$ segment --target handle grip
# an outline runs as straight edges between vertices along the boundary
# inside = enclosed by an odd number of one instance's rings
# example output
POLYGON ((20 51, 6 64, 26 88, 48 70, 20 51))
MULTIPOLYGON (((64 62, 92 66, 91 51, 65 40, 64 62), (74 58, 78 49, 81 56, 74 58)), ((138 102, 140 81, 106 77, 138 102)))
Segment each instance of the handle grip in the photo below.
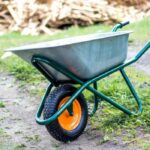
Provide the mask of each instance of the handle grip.
POLYGON ((121 28, 129 24, 130 22, 129 21, 126 21, 118 23, 122 26, 119 27, 121 28))

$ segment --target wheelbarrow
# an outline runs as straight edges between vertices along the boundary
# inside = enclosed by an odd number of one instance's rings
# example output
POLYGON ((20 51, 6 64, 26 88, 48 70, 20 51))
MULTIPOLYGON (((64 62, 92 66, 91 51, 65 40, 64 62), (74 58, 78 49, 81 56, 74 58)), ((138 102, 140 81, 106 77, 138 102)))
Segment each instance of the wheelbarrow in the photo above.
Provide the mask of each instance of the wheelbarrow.
POLYGON ((124 22, 116 24, 111 32, 105 33, 99 33, 88 35, 75 37, 52 41, 44 42, 17 47, 18 48, 8 49, 11 51, 33 65, 37 69, 47 78, 50 83, 47 89, 36 114, 36 122, 41 125, 45 125, 49 133, 56 139, 63 142, 72 141, 79 137, 85 128, 87 123, 88 115, 88 109, 87 104, 83 95, 83 91, 86 89, 94 94, 94 106, 90 115, 92 116, 97 111, 99 102, 101 102, 98 98, 109 103, 118 109, 129 115, 140 113, 142 112, 142 104, 140 99, 126 73, 124 68, 137 61, 150 47, 150 41, 145 45, 137 55, 130 60, 126 60, 127 54, 129 31, 123 31, 115 32, 119 29, 130 23, 128 22, 124 22), (137 104, 138 108, 137 112, 133 112, 127 108, 114 101, 114 100, 97 90, 97 82, 102 79, 119 70, 123 77, 133 96, 137 104), (76 88, 76 84, 80 85, 80 87, 76 88), (41 116, 43 112, 43 120, 41 116))

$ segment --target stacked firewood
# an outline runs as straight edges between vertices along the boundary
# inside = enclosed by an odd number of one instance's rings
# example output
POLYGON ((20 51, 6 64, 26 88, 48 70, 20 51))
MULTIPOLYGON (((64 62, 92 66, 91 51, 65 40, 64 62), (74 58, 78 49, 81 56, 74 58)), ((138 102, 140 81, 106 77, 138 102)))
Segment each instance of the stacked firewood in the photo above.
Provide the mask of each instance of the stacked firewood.
POLYGON ((138 9, 132 6, 128 7, 121 5, 113 7, 115 4, 109 5, 107 1, 87 0, 73 0, 54 0, 51 4, 51 0, 47 0, 50 3, 45 5, 46 0, 41 0, 39 0, 45 4, 42 4, 37 3, 33 0, 12 0, 6 1, 0 0, 0 32, 11 31, 18 31, 24 34, 28 34, 37 35, 41 33, 52 34, 57 32, 64 27, 74 25, 79 25, 83 26, 101 22, 109 23, 127 20, 135 21, 144 18, 142 17, 150 16, 150 2, 147 2, 142 8, 138 9))
MULTIPOLYGON (((120 5, 133 6, 139 6, 143 4, 145 4, 150 0, 107 0, 109 4, 114 3, 118 4, 116 5, 120 5)), ((39 1, 40 1, 41 0, 39 0, 39 1)))

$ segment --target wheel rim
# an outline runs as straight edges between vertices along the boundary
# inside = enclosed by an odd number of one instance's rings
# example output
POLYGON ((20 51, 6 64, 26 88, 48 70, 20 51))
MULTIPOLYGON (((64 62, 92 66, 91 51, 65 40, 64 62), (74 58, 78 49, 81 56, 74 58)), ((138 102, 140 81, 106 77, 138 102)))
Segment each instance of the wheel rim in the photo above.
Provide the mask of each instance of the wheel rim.
MULTIPOLYGON (((67 109, 58 117, 58 121, 61 127, 66 130, 70 131, 75 129, 79 124, 81 119, 82 111, 81 112, 81 107, 77 99, 76 98, 73 102, 73 107, 72 105, 73 109, 73 115, 71 116, 68 111, 67 109)), ((60 103, 58 107, 59 108, 63 106, 67 101, 70 97, 71 96, 66 96, 68 97, 63 98, 60 103)))

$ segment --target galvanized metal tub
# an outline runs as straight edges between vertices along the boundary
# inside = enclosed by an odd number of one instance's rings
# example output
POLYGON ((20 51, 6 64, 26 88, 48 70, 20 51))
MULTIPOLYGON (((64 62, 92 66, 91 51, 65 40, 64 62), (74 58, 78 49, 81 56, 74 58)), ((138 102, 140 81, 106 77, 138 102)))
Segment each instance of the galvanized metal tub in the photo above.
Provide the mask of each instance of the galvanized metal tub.
MULTIPOLYGON (((124 62, 125 61, 127 56, 128 38, 130 31, 120 31, 122 32, 117 32, 99 33, 88 35, 69 38, 58 40, 51 41, 32 44, 9 49, 6 51, 11 51, 26 61, 30 63, 33 56, 37 54, 52 59, 63 66, 69 70, 81 79, 85 79, 83 80, 89 79, 106 71, 124 62)), ((67 77, 47 65, 45 65, 50 72, 55 76, 57 80, 61 81, 65 80, 69 80, 67 77)))

